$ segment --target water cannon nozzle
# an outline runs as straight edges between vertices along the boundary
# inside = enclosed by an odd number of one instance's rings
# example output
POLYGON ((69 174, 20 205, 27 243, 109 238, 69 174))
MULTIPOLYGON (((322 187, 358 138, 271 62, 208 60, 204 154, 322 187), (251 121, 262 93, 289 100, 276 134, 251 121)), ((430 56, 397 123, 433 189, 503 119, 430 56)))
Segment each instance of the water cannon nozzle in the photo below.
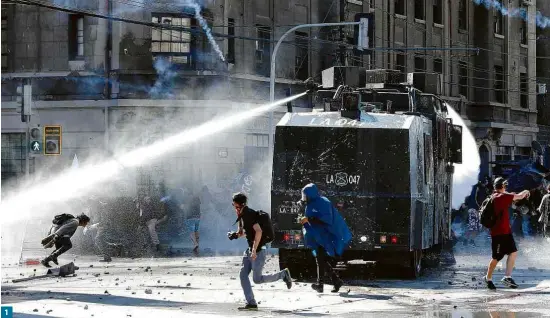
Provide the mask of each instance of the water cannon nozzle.
POLYGON ((319 90, 321 86, 321 85, 318 84, 314 82, 313 78, 309 77, 311 78, 306 79, 304 82, 308 94, 319 90))

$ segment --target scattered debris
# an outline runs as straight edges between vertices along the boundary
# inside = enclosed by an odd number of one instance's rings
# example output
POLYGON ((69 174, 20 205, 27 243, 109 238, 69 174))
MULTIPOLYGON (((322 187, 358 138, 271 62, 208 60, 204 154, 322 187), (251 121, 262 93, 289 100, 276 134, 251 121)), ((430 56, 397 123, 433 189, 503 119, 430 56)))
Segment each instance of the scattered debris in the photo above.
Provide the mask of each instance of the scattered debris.
POLYGON ((49 309, 51 310, 47 310, 46 313, 48 314, 54 310, 49 309))
POLYGON ((84 308, 86 310, 88 310, 89 306, 88 308, 88 305, 85 305, 84 308))
POLYGON ((152 290, 150 289, 145 289, 145 293, 148 294, 152 294, 152 290))
POLYGON ((38 312, 38 309, 34 309, 33 312, 38 312))
POLYGON ((191 283, 187 283, 187 285, 185 286, 190 287, 191 285, 191 283))

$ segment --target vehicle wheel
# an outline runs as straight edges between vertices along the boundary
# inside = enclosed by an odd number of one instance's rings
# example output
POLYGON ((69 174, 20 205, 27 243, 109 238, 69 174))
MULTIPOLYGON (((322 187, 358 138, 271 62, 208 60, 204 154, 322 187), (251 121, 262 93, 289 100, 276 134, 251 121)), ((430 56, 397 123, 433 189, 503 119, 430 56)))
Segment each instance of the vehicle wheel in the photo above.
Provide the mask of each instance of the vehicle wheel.
POLYGON ((280 269, 288 268, 291 273, 291 276, 295 279, 305 280, 310 279, 316 277, 317 273, 315 260, 311 254, 311 251, 307 250, 297 249, 293 250, 287 249, 279 249, 279 265, 280 269))

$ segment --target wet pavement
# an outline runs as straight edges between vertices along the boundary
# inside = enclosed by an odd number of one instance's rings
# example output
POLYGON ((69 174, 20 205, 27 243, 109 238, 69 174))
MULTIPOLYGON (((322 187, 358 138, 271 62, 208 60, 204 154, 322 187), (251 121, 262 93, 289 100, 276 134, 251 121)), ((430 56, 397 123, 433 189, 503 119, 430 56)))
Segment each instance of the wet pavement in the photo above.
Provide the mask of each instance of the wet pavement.
MULTIPOLYGON (((2 264, 2 305, 14 305, 15 317, 152 317, 156 314, 163 317, 221 317, 240 316, 263 317, 287 316, 388 317, 550 317, 550 242, 518 241, 520 252, 513 277, 521 287, 517 289, 504 288, 500 283, 504 269, 500 265, 493 277, 498 291, 487 291, 482 280, 489 259, 490 249, 484 237, 478 237, 476 247, 458 244, 455 249, 455 265, 425 270, 424 276, 416 280, 389 279, 375 270, 368 280, 347 280, 348 285, 337 294, 331 294, 328 287, 322 295, 311 290, 310 283, 299 282, 289 291, 282 281, 253 286, 260 308, 259 312, 240 312, 236 309, 244 302, 239 280, 240 256, 211 256, 146 259, 116 259, 111 263, 101 263, 90 257, 78 257, 74 261, 80 268, 75 277, 39 279, 15 284, 12 279, 44 274, 46 269, 38 266, 21 267, 2 264)), ((278 270, 278 257, 271 254, 266 265, 266 273, 278 270)), ((59 261, 65 263, 74 260, 66 258, 59 261)))

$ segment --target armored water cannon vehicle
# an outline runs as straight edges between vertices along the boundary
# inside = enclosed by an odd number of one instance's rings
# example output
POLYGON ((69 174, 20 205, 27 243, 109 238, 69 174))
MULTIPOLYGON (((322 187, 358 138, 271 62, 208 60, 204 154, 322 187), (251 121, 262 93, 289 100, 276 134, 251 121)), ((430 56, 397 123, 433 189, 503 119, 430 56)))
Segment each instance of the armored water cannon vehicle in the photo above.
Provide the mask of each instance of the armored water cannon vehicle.
POLYGON ((323 195, 328 197, 345 218, 353 234, 353 238, 343 257, 343 261, 359 260, 376 262, 386 267, 393 267, 416 278, 421 272, 423 255, 439 250, 450 237, 453 163, 461 163, 462 126, 454 125, 447 115, 447 106, 438 96, 438 75, 409 73, 407 78, 392 70, 367 70, 358 68, 332 69, 323 71, 323 86, 310 89, 323 103, 323 108, 309 113, 286 113, 277 125, 275 131, 271 197, 272 219, 275 231, 274 247, 279 248, 279 259, 281 268, 287 267, 299 276, 315 272, 315 262, 309 250, 304 246, 301 227, 297 220, 301 208, 296 202, 300 199, 302 187, 311 182, 317 184, 323 195))

